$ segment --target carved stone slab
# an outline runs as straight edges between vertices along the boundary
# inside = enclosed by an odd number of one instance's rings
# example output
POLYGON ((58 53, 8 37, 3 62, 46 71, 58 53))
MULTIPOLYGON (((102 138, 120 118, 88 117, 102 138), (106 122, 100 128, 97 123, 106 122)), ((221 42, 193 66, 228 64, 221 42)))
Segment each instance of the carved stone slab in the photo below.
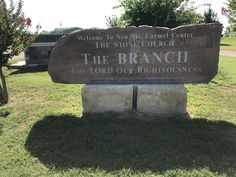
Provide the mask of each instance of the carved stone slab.
POLYGON ((191 83, 207 83, 214 78, 217 73, 218 67, 220 38, 222 30, 222 24, 214 23, 216 24, 207 24, 183 26, 172 29, 161 27, 151 27, 147 26, 123 28, 97 29, 91 29, 75 32, 62 38, 58 41, 51 54, 49 64, 49 73, 53 81, 57 83, 63 83, 108 84, 168 84, 191 83))

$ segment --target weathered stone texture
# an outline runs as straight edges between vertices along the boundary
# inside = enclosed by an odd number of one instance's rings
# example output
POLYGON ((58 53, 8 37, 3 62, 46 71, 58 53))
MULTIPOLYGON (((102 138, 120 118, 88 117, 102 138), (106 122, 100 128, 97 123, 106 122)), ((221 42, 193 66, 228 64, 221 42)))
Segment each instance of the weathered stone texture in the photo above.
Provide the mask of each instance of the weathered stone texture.
POLYGON ((155 114, 160 115, 173 115, 186 114, 187 93, 186 88, 182 85, 137 85, 138 89, 137 98, 133 98, 133 85, 85 85, 82 90, 83 112, 86 113, 100 113, 109 111, 116 112, 122 112, 129 111, 133 110, 133 103, 137 102, 137 111, 139 112, 155 114), (137 99, 137 101, 132 100, 137 99))
POLYGON ((83 111, 83 113, 100 113, 109 111, 116 112, 120 112, 131 111, 132 109, 132 105, 133 89, 132 85, 85 85, 82 90, 83 111))
POLYGON ((70 83, 74 84, 78 83, 91 84, 172 84, 195 83, 208 83, 217 73, 218 69, 219 51, 219 47, 222 28, 222 24, 216 23, 214 24, 206 24, 182 26, 172 29, 161 27, 150 27, 146 26, 138 27, 99 29, 89 29, 73 33, 58 40, 56 45, 51 53, 49 65, 49 73, 53 81, 59 83, 70 83))
POLYGON ((140 112, 151 113, 163 115, 169 115, 184 114, 188 111, 186 111, 187 96, 187 92, 186 88, 182 85, 139 85, 138 89, 137 106, 137 110, 140 112))

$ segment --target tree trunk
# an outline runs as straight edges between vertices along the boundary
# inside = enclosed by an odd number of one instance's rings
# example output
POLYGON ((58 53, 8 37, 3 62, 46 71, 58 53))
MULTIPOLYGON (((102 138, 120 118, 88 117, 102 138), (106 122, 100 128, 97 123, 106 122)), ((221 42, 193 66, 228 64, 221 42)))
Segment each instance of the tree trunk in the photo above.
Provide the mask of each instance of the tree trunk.
POLYGON ((2 84, 0 87, 0 104, 7 104, 8 102, 8 93, 6 83, 5 77, 2 70, 2 65, 0 68, 0 76, 2 84))

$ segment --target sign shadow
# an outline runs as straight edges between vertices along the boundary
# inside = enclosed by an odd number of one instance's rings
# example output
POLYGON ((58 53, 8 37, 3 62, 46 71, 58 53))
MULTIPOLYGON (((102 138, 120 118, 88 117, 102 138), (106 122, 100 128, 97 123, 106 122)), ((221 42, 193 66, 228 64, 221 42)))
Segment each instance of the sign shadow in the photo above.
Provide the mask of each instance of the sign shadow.
POLYGON ((3 126, 4 125, 0 124, 0 135, 2 135, 3 131, 2 130, 3 126))
POLYGON ((58 116, 50 115, 35 123, 31 130, 25 143, 25 148, 33 156, 37 158, 44 164, 50 167, 59 169, 80 168, 99 168, 109 172, 120 170, 126 168, 144 172, 149 170, 153 172, 163 173, 168 170, 175 169, 184 169, 188 170, 207 167, 212 171, 218 173, 231 175, 236 169, 235 165, 236 143, 234 139, 236 131, 236 125, 223 121, 210 121, 204 118, 184 119, 186 120, 168 118, 149 121, 145 121, 133 118, 123 118, 119 115, 109 113, 107 114, 86 115, 80 118, 72 115, 62 115, 58 116))

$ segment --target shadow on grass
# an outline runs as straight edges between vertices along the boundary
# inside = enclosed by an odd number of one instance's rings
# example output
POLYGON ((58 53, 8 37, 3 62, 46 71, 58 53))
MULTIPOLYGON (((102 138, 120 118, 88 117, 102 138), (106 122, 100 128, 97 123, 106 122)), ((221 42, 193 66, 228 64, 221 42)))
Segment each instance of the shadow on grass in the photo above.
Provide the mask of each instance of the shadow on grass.
POLYGON ((48 71, 48 66, 39 66, 35 67, 32 67, 19 69, 10 73, 10 75, 22 74, 27 73, 28 73, 43 72, 48 71))
POLYGON ((34 124, 28 136, 25 147, 33 156, 37 158, 46 165, 54 168, 65 169, 76 167, 79 168, 99 168, 108 171, 114 171, 126 168, 142 171, 150 170, 153 172, 163 172, 167 170, 179 168, 183 169, 195 169, 203 167, 208 167, 211 171, 231 175, 235 173, 236 167, 236 139, 236 126, 227 122, 221 121, 212 122, 205 119, 181 120, 162 119, 151 121, 143 121, 136 119, 117 119, 117 115, 108 114, 102 115, 86 115, 80 118, 70 115, 48 116, 34 124))
POLYGON ((2 130, 3 126, 2 123, 1 125, 0 123, 0 136, 3 132, 2 130))
POLYGON ((220 44, 220 46, 233 46, 230 44, 220 44))
POLYGON ((0 117, 6 118, 9 114, 10 115, 11 112, 6 108, 2 107, 3 105, 4 107, 4 103, 2 106, 0 103, 0 117))

